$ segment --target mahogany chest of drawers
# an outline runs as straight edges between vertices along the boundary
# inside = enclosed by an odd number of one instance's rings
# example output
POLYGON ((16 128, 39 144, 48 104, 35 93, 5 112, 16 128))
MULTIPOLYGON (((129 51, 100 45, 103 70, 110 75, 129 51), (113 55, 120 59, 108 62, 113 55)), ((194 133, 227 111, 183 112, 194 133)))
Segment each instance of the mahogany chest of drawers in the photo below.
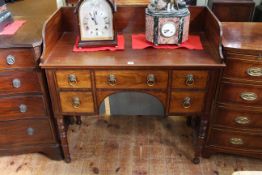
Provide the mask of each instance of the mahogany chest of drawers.
POLYGON ((220 86, 210 125, 208 136, 204 152, 204 156, 208 156, 215 152, 222 152, 262 158, 262 77, 262 24, 258 23, 223 23, 224 29, 223 43, 227 66, 222 74, 220 86))
POLYGON ((52 103, 60 134, 64 155, 67 162, 71 161, 68 146, 67 135, 64 122, 64 117, 78 115, 86 116, 99 114, 99 106, 106 97, 119 92, 139 92, 146 93, 153 96, 160 101, 164 108, 165 116, 174 115, 193 116, 200 119, 201 127, 197 129, 198 136, 196 139, 194 163, 199 163, 199 158, 205 136, 208 121, 212 102, 215 94, 217 79, 224 65, 222 61, 220 28, 220 24, 216 19, 210 10, 204 7, 190 7, 192 17, 191 26, 191 31, 199 34, 205 50, 189 50, 185 49, 169 50, 157 49, 135 50, 131 49, 131 33, 144 33, 145 6, 135 7, 119 7, 115 17, 116 25, 116 30, 124 35, 125 39, 125 50, 113 52, 108 51, 90 52, 73 52, 72 50, 76 39, 73 8, 71 7, 59 9, 46 23, 44 30, 44 36, 45 46, 42 57, 42 61, 40 65, 46 72, 52 103))
POLYGON ((0 36, 0 81, 1 85, 0 90, 0 155, 7 155, 38 152, 42 153, 53 159, 60 159, 62 158, 59 144, 57 139, 55 126, 53 122, 53 113, 50 107, 50 103, 49 96, 46 85, 46 80, 45 75, 39 67, 39 63, 40 55, 42 50, 41 45, 42 41, 41 36, 42 22, 41 24, 35 19, 26 18, 27 21, 21 29, 13 36, 0 36), (33 30, 36 34, 31 35, 33 30))

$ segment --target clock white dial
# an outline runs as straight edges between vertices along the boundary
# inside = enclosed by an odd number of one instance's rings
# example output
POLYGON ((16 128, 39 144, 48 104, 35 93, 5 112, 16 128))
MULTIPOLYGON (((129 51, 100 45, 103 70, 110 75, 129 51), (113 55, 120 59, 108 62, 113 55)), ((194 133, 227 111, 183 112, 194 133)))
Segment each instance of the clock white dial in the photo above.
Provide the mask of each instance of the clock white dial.
POLYGON ((162 36, 166 37, 167 38, 174 36, 176 32, 176 27, 175 23, 171 22, 166 22, 168 23, 163 24, 161 28, 161 32, 162 36))
POLYGON ((114 35, 113 28, 113 22, 112 9, 110 5, 105 1, 107 0, 85 0, 82 4, 79 9, 79 17, 80 25, 81 39, 82 41, 89 40, 112 40, 114 35))

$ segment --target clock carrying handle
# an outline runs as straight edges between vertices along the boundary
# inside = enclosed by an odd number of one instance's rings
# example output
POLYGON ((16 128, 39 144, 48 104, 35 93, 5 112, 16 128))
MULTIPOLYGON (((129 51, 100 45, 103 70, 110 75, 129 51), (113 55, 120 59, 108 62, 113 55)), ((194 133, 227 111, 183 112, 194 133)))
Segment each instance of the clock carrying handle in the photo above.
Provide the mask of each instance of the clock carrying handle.
MULTIPOLYGON (((116 2, 115 0, 105 0, 108 1, 112 9, 113 13, 117 11, 117 7, 116 2)), ((78 10, 79 12, 80 5, 81 5, 83 1, 86 1, 84 0, 79 0, 75 8, 74 13, 75 14, 77 14, 78 10)))

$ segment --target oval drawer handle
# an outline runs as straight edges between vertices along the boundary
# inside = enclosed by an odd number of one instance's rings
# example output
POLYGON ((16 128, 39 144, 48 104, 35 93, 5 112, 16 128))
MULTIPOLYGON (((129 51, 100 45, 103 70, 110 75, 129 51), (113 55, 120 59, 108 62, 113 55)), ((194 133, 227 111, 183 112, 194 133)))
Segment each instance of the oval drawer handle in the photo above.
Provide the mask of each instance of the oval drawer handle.
POLYGON ((243 145, 244 143, 242 139, 240 138, 230 138, 230 143, 234 145, 243 145))
POLYGON ((194 75, 192 74, 188 74, 186 77, 185 84, 188 86, 192 86, 194 83, 194 75))
POLYGON ((6 57, 6 61, 8 65, 12 65, 15 64, 16 59, 15 58, 13 55, 9 55, 6 57))
POLYGON ((183 107, 186 108, 186 109, 191 107, 191 98, 190 97, 186 97, 185 99, 184 97, 183 103, 183 107))
POLYGON ((235 118, 235 122, 238 124, 242 125, 246 125, 250 123, 250 121, 248 117, 243 116, 239 116, 235 118))
POLYGON ((27 106, 25 104, 21 104, 19 107, 20 112, 23 113, 27 112, 27 106))
POLYGON ((117 80, 115 76, 116 75, 110 74, 108 77, 107 83, 111 86, 115 86, 117 82, 117 80))
POLYGON ((77 83, 77 78, 75 74, 69 74, 68 77, 68 84, 71 86, 75 86, 77 83))
POLYGON ((147 79, 147 85, 150 87, 154 86, 156 81, 155 75, 153 74, 148 74, 147 79))
POLYGON ((262 68, 256 67, 252 67, 247 69, 247 74, 250 76, 254 77, 258 77, 262 76, 262 68))
POLYGON ((78 97, 73 97, 72 100, 72 106, 77 109, 78 108, 80 107, 81 103, 80 98, 78 97))
POLYGON ((14 79, 12 82, 14 88, 20 88, 21 86, 21 81, 18 79, 14 79))
POLYGON ((34 135, 34 129, 30 127, 28 128, 27 129, 27 134, 30 136, 34 135))
POLYGON ((243 92, 243 94, 242 92, 240 96, 243 100, 248 101, 255 101, 257 98, 257 94, 256 94, 252 92, 243 92))

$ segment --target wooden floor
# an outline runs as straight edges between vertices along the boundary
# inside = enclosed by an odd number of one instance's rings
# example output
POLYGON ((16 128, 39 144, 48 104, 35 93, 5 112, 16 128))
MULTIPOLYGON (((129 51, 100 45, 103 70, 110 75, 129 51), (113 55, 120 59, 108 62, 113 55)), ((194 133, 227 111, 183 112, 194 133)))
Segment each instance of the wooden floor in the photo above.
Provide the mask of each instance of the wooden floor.
POLYGON ((178 117, 170 117, 166 119, 158 117, 126 117, 121 116, 110 118, 109 122, 99 117, 84 117, 82 126, 74 125, 70 126, 68 134, 69 136, 70 149, 72 156, 72 163, 68 164, 63 161, 53 161, 40 154, 33 154, 5 157, 0 158, 0 175, 7 175, 19 174, 24 175, 91 175, 95 174, 112 175, 231 175, 234 171, 243 170, 253 170, 262 171, 262 160, 226 155, 217 155, 213 156, 209 159, 202 159, 201 164, 197 165, 192 164, 191 161, 193 154, 191 129, 186 126, 184 118, 178 117))

